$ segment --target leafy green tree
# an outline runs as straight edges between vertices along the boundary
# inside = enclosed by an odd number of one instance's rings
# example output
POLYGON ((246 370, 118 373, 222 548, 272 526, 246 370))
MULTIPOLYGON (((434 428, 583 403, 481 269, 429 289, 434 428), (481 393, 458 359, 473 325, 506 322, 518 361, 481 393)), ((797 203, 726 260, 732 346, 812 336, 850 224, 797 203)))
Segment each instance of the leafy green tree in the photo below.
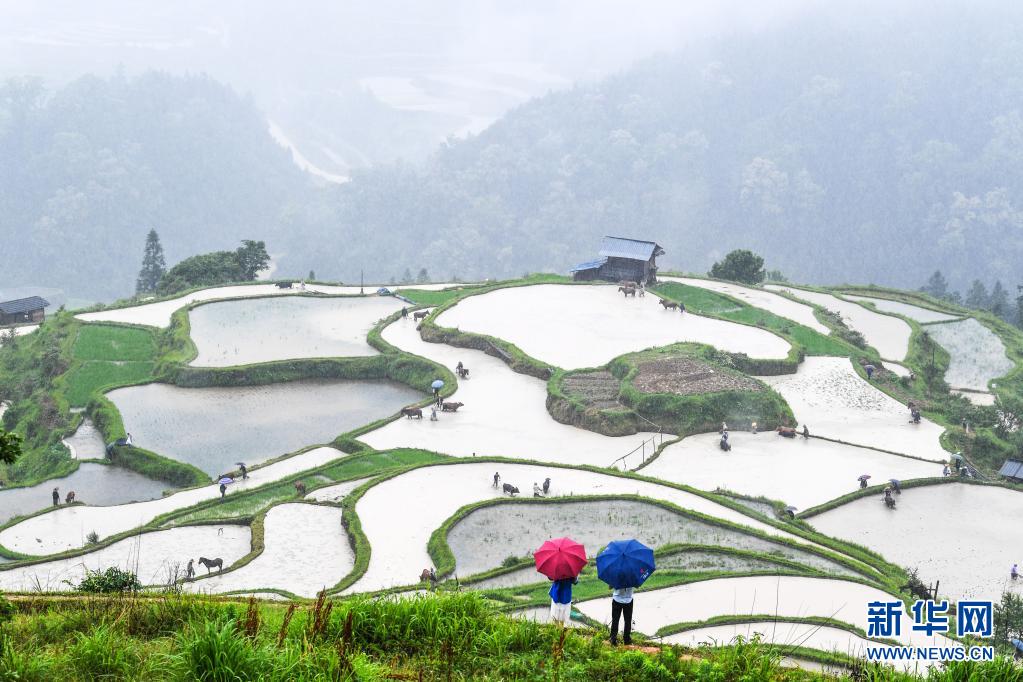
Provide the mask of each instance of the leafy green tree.
POLYGON ((765 280, 764 259, 748 250, 733 250, 721 261, 714 263, 708 274, 713 278, 728 280, 752 285, 761 283, 765 280))
POLYGON ((989 298, 989 310, 995 315, 1004 319, 1009 313, 1010 307, 1008 294, 999 279, 992 288, 989 298))
POLYGON ((948 294, 948 285, 947 281, 940 270, 936 270, 930 277, 927 282, 920 290, 921 291, 937 298, 942 299, 946 298, 948 294))
POLYGON ((218 251, 189 257, 170 268, 161 280, 158 290, 163 295, 176 293, 190 288, 210 286, 244 280, 243 274, 239 266, 235 251, 218 251))
POLYGON ((789 281, 780 269, 773 269, 772 270, 768 270, 765 274, 767 281, 774 282, 785 283, 789 281))
POLYGON ((235 255, 242 281, 252 281, 256 279, 259 273, 269 268, 270 258, 263 241, 243 240, 242 246, 236 250, 235 255))
POLYGON ((9 464, 13 464, 21 454, 21 448, 22 442, 20 436, 12 432, 8 432, 0 427, 0 463, 9 464))
POLYGON ((965 304, 971 308, 981 310, 988 309, 990 298, 987 290, 985 286, 979 279, 975 279, 972 283, 965 300, 965 304))
POLYGON ((1011 592, 1004 592, 1000 602, 995 605, 993 619, 993 635, 994 645, 1001 651, 1012 651, 1014 647, 1011 642, 1012 639, 1023 639, 1023 598, 1011 592))
POLYGON ((399 283, 402 284, 412 284, 413 280, 411 272, 409 268, 405 268, 399 283))
POLYGON ((138 275, 136 283, 136 294, 151 293, 156 291, 161 279, 166 272, 166 264, 163 249, 158 234, 155 229, 151 229, 147 236, 141 270, 138 275))

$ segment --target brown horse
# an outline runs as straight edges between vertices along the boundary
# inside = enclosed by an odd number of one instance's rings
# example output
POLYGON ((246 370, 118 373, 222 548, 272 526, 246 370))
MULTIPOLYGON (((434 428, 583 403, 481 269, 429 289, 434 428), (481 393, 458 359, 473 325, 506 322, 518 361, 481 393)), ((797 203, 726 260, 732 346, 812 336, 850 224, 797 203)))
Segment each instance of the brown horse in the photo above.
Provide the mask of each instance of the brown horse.
POLYGON ((424 319, 429 315, 429 311, 424 310, 420 311, 414 312, 413 317, 414 322, 424 319))
POLYGON ((464 405, 464 403, 458 402, 443 402, 441 406, 443 412, 455 412, 464 405))
POLYGON ((679 308, 679 304, 675 302, 666 300, 667 299, 662 299, 658 302, 667 310, 675 310, 679 308))
POLYGON ((619 292, 623 293, 624 297, 632 296, 635 297, 637 292, 635 287, 629 286, 619 286, 618 289, 619 292))
POLYGON ((401 409, 401 414, 405 416, 410 420, 414 418, 421 419, 423 418, 423 413, 421 408, 414 408, 406 407, 401 409))
POLYGON ((204 557, 200 557, 198 561, 208 569, 208 576, 211 572, 212 567, 218 567, 218 573, 222 571, 223 562, 222 558, 208 559, 204 557))

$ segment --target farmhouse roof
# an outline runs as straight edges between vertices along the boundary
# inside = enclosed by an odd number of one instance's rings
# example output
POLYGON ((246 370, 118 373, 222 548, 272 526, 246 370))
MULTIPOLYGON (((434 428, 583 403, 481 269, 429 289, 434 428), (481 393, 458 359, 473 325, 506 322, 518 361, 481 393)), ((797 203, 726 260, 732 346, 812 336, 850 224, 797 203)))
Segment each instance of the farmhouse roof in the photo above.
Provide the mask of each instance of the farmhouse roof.
POLYGON ((1010 459, 1005 461, 998 473, 1000 476, 1018 479, 1023 479, 1023 462, 1010 459))
POLYGON ((48 301, 38 296, 33 296, 4 302, 0 302, 0 313, 7 315, 29 312, 45 308, 50 305, 48 301))
POLYGON ((646 261, 653 256, 665 254, 664 250, 654 242, 610 236, 604 236, 599 253, 602 257, 614 257, 646 261))
POLYGON ((597 269, 608 261, 606 256, 598 259, 585 262, 575 266, 569 271, 572 273, 589 270, 597 269))

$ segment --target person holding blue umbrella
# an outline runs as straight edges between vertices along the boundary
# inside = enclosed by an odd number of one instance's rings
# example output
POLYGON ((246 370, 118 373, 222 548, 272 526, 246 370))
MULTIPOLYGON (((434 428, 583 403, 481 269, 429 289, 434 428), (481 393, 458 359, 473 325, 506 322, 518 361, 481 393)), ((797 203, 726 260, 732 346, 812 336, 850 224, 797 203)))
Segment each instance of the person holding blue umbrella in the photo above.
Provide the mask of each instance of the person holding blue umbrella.
POLYGON ((440 379, 436 379, 431 383, 431 387, 433 390, 435 402, 439 404, 441 399, 440 396, 440 389, 445 385, 444 381, 440 379))
POLYGON ((635 588, 641 586, 656 568, 652 549, 635 540, 612 541, 596 558, 598 577, 612 588, 612 605, 610 639, 612 646, 616 645, 619 628, 619 619, 624 617, 623 641, 625 645, 631 645, 631 635, 633 608, 633 592, 635 588))

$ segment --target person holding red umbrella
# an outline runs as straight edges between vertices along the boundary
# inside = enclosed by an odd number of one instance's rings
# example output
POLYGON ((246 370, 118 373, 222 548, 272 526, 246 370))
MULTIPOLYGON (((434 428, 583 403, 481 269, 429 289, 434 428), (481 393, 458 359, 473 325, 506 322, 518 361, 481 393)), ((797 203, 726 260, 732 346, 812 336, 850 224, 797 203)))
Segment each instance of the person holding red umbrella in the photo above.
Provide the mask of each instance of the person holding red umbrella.
POLYGON ((554 581, 549 594, 551 598, 551 621, 568 624, 570 620, 572 593, 572 586, 578 582, 578 575, 586 563, 585 549, 582 545, 568 538, 556 538, 545 542, 533 555, 537 571, 554 581))

